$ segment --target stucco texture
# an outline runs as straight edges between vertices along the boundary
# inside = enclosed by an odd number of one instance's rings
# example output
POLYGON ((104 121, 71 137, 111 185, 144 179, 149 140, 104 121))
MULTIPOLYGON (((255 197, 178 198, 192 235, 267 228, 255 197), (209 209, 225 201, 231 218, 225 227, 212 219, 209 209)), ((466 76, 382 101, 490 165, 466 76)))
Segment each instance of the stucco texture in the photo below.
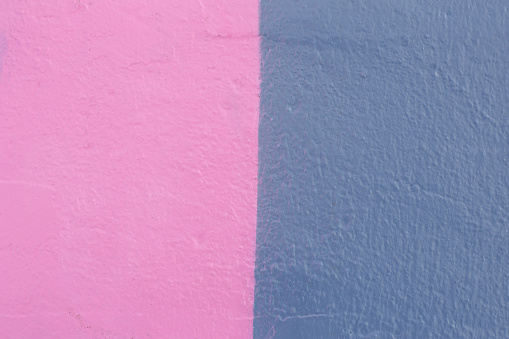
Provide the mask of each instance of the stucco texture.
POLYGON ((405 1, 261 0, 260 21, 262 75, 259 138, 259 185, 254 338, 509 338, 509 112, 509 30, 507 1, 405 1))
POLYGON ((258 3, 250 1, 124 1, 62 0, 45 2, 0 0, 0 338, 247 338, 252 336, 256 217, 258 107, 259 79, 258 3))

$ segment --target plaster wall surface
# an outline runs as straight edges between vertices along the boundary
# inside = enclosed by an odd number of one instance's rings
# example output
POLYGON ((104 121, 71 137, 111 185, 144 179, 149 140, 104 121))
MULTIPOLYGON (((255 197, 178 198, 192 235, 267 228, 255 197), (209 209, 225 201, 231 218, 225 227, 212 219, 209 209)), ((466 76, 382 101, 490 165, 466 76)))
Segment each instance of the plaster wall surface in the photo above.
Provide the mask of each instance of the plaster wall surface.
POLYGON ((495 1, 406 1, 260 0, 260 22, 262 73, 259 140, 259 185, 254 338, 509 338, 509 94, 509 44, 508 1, 495 1))
POLYGON ((0 0, 0 338, 239 338, 252 337, 256 211, 259 68, 258 3, 251 1, 127 1, 61 0, 45 2, 0 0))

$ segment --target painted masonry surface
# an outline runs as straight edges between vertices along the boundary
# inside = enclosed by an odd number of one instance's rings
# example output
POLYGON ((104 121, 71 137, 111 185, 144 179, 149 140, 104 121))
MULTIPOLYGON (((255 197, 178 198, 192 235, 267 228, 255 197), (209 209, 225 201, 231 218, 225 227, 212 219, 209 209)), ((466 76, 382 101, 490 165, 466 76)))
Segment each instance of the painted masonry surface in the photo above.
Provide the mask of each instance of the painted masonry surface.
POLYGON ((104 1, 58 0, 49 2, 0 0, 0 338, 509 338, 509 114, 509 60, 508 3, 502 0, 428 1, 197 0, 104 1))
POLYGON ((258 3, 250 1, 138 1, 27 1, 1 0, 0 5, 0 29, 3 60, 0 93, 0 338, 252 338, 256 217, 259 68, 258 3))
POLYGON ((262 70, 259 140, 259 175, 254 338, 509 338, 509 95, 509 30, 507 1, 318 1, 262 0, 260 25, 262 70))

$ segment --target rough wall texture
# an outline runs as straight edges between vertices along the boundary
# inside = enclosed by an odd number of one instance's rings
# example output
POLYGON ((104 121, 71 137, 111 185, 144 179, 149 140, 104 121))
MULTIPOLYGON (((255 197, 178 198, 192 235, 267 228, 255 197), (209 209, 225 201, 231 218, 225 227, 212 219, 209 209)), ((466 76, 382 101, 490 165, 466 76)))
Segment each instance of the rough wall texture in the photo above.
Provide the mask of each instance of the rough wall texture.
POLYGON ((509 338, 509 112, 509 30, 507 1, 405 1, 261 0, 262 75, 259 141, 260 162, 254 336, 264 338, 509 338))
POLYGON ((63 0, 46 2, 3 0, 0 4, 0 338, 244 338, 252 336, 256 213, 257 144, 259 76, 258 3, 251 1, 202 0, 198 1, 125 1, 63 0))
POLYGON ((506 1, 406 1, 260 0, 260 24, 257 1, 195 0, 104 1, 60 0, 47 2, 0 0, 0 338, 249 338, 265 338, 509 338, 509 168, 509 98, 509 38, 506 1), (256 269, 254 263, 257 202, 256 269), (259 100, 260 55, 262 84, 259 100))

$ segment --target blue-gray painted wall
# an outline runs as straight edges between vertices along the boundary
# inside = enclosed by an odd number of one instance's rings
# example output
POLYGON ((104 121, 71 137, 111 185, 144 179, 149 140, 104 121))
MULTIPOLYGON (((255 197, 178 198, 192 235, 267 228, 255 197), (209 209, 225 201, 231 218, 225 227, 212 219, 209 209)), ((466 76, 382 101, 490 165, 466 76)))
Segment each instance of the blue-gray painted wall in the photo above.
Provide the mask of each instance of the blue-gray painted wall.
POLYGON ((509 2, 504 0, 408 1, 261 0, 260 31, 262 38, 262 76, 259 139, 259 187, 254 338, 509 338, 509 2))

